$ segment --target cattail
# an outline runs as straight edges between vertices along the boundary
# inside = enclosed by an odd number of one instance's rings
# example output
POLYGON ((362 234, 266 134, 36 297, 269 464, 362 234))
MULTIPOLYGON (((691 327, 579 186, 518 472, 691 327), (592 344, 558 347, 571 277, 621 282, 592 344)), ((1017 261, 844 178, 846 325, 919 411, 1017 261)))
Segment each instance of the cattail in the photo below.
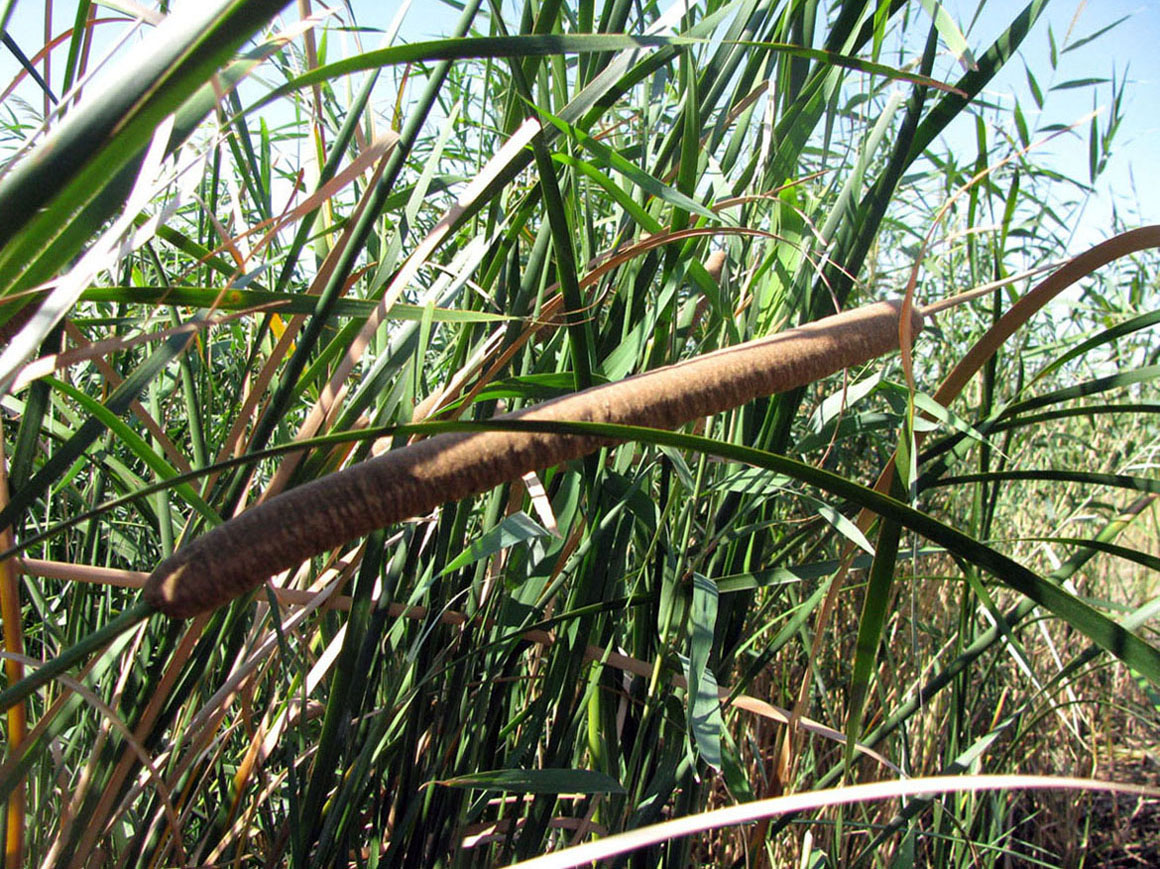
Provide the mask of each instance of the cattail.
MULTIPOLYGON (((158 565, 145 586, 145 599, 157 610, 181 619, 212 610, 247 592, 268 577, 372 531, 519 478, 523 474, 574 459, 616 442, 604 437, 543 432, 491 431, 475 433, 447 433, 392 451, 280 494, 204 534, 158 565)), ((899 348, 900 302, 882 302, 845 312, 785 332, 714 352, 664 368, 595 387, 498 417, 502 420, 599 422, 673 429, 695 419, 740 406, 758 397, 791 390, 899 348)), ((922 314, 911 308, 912 335, 922 328, 922 314)))

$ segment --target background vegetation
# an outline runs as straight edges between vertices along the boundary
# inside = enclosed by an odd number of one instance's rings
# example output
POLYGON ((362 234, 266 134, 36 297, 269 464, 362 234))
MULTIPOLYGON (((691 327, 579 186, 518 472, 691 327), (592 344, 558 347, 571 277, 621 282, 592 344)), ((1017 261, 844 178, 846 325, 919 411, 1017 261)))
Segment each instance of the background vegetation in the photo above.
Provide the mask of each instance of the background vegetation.
MULTIPOLYGON (((1013 772, 1144 780, 1157 739, 1155 537, 1156 228, 1099 227, 1103 253, 1053 280, 1030 311, 1012 306, 1069 255, 1084 201, 1111 156, 1128 82, 1070 76, 1067 49, 1109 34, 1046 32, 1041 1, 986 12, 1005 19, 994 42, 973 45, 935 1, 710 0, 684 8, 623 0, 459 5, 452 39, 416 44, 359 24, 352 9, 218 0, 132 22, 110 5, 79 3, 46 52, 20 45, 43 90, 6 92, 0 189, 0 375, 7 477, 2 591, 8 730, 1 779, 8 865, 496 865, 719 806, 840 784, 942 774, 1013 772), (985 288, 970 305, 940 313, 919 337, 912 367, 892 357, 694 424, 682 437, 651 435, 387 528, 302 566, 251 597, 187 622, 144 616, 135 588, 164 555, 262 498, 407 442, 398 423, 479 419, 909 291, 924 307, 966 288, 985 288), (1030 36, 1050 41, 1050 67, 1025 70, 1035 107, 991 102, 984 88, 1030 36), (1088 141, 1088 178, 1066 176, 1043 160, 1037 143, 1054 134, 1088 141), (1051 113, 1053 94, 1097 88, 1109 109, 1076 125, 1051 113), (964 357, 982 363, 959 397, 939 387, 964 357), (1019 327, 995 352, 967 353, 1009 322, 1019 327), (127 42, 104 67, 96 47, 127 42), (1067 284, 1066 304, 1035 312, 1067 284)), ((741 864, 1060 865, 1147 848, 1148 806, 1101 797, 1000 791, 852 805, 671 840, 624 858, 635 865, 741 864)))

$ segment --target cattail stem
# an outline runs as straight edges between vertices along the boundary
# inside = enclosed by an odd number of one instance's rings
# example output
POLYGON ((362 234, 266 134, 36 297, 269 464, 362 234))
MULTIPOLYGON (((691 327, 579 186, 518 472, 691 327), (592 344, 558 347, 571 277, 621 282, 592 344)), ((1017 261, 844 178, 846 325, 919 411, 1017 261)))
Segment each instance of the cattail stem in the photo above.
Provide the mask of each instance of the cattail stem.
MULTIPOLYGON (((172 617, 185 618, 217 608, 248 591, 268 577, 372 531, 518 478, 524 474, 583 456, 615 441, 602 437, 540 432, 488 431, 443 434, 382 455, 291 490, 254 507, 196 539, 159 564, 144 586, 148 604, 172 617)), ((596 422, 674 429, 695 419, 741 406, 757 397, 791 390, 899 348, 900 302, 884 302, 861 307, 770 336, 616 382, 595 387, 498 417, 503 420, 596 422)), ((911 335, 922 329, 922 314, 911 308, 911 335)))

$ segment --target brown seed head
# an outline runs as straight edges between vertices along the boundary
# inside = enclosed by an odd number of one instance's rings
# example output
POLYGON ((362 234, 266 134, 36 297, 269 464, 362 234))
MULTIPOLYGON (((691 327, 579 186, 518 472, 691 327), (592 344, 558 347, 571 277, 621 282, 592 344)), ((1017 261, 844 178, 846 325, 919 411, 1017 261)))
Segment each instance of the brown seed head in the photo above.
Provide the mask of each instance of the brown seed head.
MULTIPOLYGON (((253 508, 197 538, 158 565, 144 588, 149 604, 172 617, 185 618, 213 609, 252 589, 264 579, 372 531, 518 478, 523 474, 574 459, 611 443, 609 439, 542 432, 493 431, 443 434, 382 455, 288 491, 253 508)), ((693 420, 746 404, 755 398, 807 385, 835 372, 898 349, 900 302, 884 302, 841 313, 800 327, 616 382, 598 386, 499 417, 514 420, 602 422, 673 429, 693 420)), ((913 334, 922 328, 922 314, 912 309, 913 334)))

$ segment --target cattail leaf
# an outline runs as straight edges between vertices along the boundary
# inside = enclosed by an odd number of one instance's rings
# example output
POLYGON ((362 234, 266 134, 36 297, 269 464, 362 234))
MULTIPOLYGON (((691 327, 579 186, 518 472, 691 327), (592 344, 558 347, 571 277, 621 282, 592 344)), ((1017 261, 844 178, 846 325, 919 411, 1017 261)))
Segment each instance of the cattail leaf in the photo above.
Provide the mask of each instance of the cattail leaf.
POLYGON ((386 66, 436 61, 449 61, 486 58, 526 58, 699 44, 703 39, 685 36, 571 33, 567 34, 530 34, 478 37, 467 37, 422 41, 365 52, 312 70, 275 89, 245 110, 248 115, 270 103, 303 88, 357 72, 380 69, 386 66))
POLYGON ((1008 416, 1066 401, 1085 397, 1140 383, 1147 383, 1160 378, 1160 365, 1152 365, 1093 379, 1046 393, 1042 395, 1014 402, 1004 409, 1003 414, 1008 416))
POLYGON ((928 113, 919 125, 909 149, 907 163, 917 160, 941 132, 994 77, 1010 58, 1014 56, 1022 42, 1046 8, 1047 0, 1031 0, 1020 13, 977 60, 977 67, 960 78, 954 85, 964 95, 946 94, 928 113))
POLYGON ((34 81, 48 99, 54 105, 59 102, 48 83, 44 80, 39 71, 32 63, 5 26, 3 29, 2 44, 13 56, 26 74, 34 81))
POLYGON ((1044 102, 1043 94, 1036 78, 1028 65, 1024 62, 1024 70, 1029 89, 1035 102, 1037 109, 1042 110, 1044 102))
POLYGON ((901 69, 839 52, 812 48, 783 43, 755 41, 742 41, 741 44, 767 49, 772 53, 815 60, 820 64, 859 71, 893 80, 904 81, 932 88, 949 93, 964 96, 964 92, 957 86, 917 73, 901 69))
MULTIPOLYGON (((230 58, 237 49, 285 5, 286 0, 221 0, 215 3, 182 5, 181 12, 168 17, 136 63, 125 65, 102 89, 66 117, 29 157, 18 162, 0 183, 3 218, 0 222, 0 267, 6 274, 0 290, 5 294, 43 280, 71 257, 80 243, 122 203, 118 196, 109 197, 111 179, 137 159, 164 118, 182 108, 230 58), (77 214, 100 202, 100 213, 87 211, 85 233, 79 236, 74 228, 77 214), (45 261, 43 251, 52 244, 52 262, 45 261), (69 229, 67 246, 59 243, 69 229)), ((190 130, 212 106, 198 102, 187 124, 176 124, 176 130, 190 130)), ((170 142, 173 147, 182 136, 176 132, 170 142)))
POLYGON ((774 474, 761 469, 751 468, 742 468, 741 470, 724 478, 712 486, 714 490, 764 495, 771 494, 787 488, 792 481, 784 475, 774 474))
POLYGON ((1013 118, 1021 147, 1025 149, 1030 146, 1030 132, 1020 104, 1016 103, 1013 112, 1013 118))
POLYGON ((585 769, 500 769, 474 773, 441 780, 435 783, 446 787, 509 793, 556 794, 622 794, 626 792, 619 782, 604 773, 585 769))
POLYGON ((882 379, 882 372, 874 372, 868 377, 847 386, 823 399, 809 419, 809 425, 815 433, 818 433, 840 415, 846 412, 864 398, 876 390, 882 379))
MULTIPOLYGON (((89 416, 64 445, 59 447, 20 491, 13 493, 9 501, 0 512, 0 527, 13 524, 25 509, 53 485, 107 428, 98 417, 89 416)), ((172 335, 152 352, 148 358, 126 377, 105 402, 106 409, 113 415, 122 415, 162 370, 182 352, 191 340, 190 334, 172 335)))
MULTIPOLYGON (((280 314, 307 314, 313 312, 318 300, 300 293, 228 288, 222 289, 191 286, 173 286, 162 288, 142 286, 110 285, 86 289, 80 297, 87 301, 154 305, 173 305, 229 311, 241 311, 262 308, 275 310, 280 314)), ((494 323, 519 322, 521 318, 490 312, 430 306, 430 316, 435 323, 494 323)), ((338 299, 331 313, 338 317, 366 318, 376 307, 376 302, 360 299, 338 299)), ((403 303, 390 306, 386 315, 389 319, 419 322, 424 318, 429 306, 403 303)))
POLYGON ((633 199, 632 193, 619 185, 608 175, 601 171, 590 162, 562 152, 553 152, 552 159, 566 166, 572 167, 586 176, 599 185, 646 231, 653 233, 661 231, 663 225, 651 215, 633 199))
MULTIPOLYGON (((1160 572, 1160 557, 1151 554, 1143 551, 1097 539, 1060 536, 1025 536, 1014 538, 1012 542, 1032 541, 1057 544, 1063 546, 1073 546, 1094 550, 1119 557, 1145 567, 1150 570, 1160 572)), ((1116 608, 1115 604, 1107 603, 1109 607, 1116 608)))
POLYGON ((1065 54, 1078 49, 1102 36, 1118 26, 1133 16, 1125 15, 1087 36, 1079 38, 1075 41, 1068 44, 1060 53, 1065 54))
POLYGON ((551 534, 522 510, 504 518, 501 522, 472 542, 463 552, 444 567, 441 576, 454 572, 466 566, 490 557, 500 551, 515 545, 543 537, 547 537, 551 534))
POLYGON ((947 47, 965 68, 971 70, 978 68, 964 36, 952 17, 938 0, 922 0, 922 5, 931 16, 935 27, 947 47))
POLYGON ((722 719, 716 678, 709 668, 709 659, 713 648, 717 616, 719 591, 715 582, 695 571, 688 620, 688 657, 682 661, 688 688, 687 705, 688 722, 700 757, 715 770, 722 767, 721 747, 722 719))
POLYGON ((1089 180, 1093 185, 1100 173, 1100 162, 1101 144, 1099 122, 1099 115, 1093 115, 1089 127, 1089 180))
MULTIPOLYGON (((530 374, 492 381, 490 385, 475 393, 475 401, 480 402, 502 399, 521 399, 529 402, 548 400, 571 393, 574 388, 574 379, 570 373, 562 372, 540 374, 530 374)), ((597 376, 597 382, 607 382, 597 376)))
POLYGON ((1031 414, 1002 419, 986 426, 989 431, 996 432, 1016 428, 1032 428, 1044 422, 1075 417, 1092 417, 1111 414, 1135 414, 1146 415, 1160 413, 1160 402, 1136 402, 1134 403, 1104 404, 1086 404, 1079 406, 1060 408, 1040 414, 1031 414))
POLYGON ((774 586, 800 584, 807 579, 832 574, 837 566, 832 564, 820 564, 797 567, 775 568, 769 570, 750 573, 732 574, 715 579, 719 594, 733 593, 774 586))
POLYGON ((698 491, 698 487, 695 474, 689 466, 680 450, 662 447, 660 451, 669 459, 673 470, 683 487, 690 493, 698 491))
MULTIPOLYGON (((976 427, 979 432, 990 434, 1016 429, 1031 429, 1043 423, 1077 417, 1085 418, 1116 414, 1131 414, 1148 415, 1160 413, 1160 402, 1126 402, 1117 404, 1099 403, 1088 403, 1078 406, 1059 408, 1039 414, 1025 414, 1019 409, 1007 408, 991 419, 981 423, 976 427)), ((921 454, 920 463, 924 464, 953 449, 960 443, 965 435, 956 433, 933 444, 921 454)))
POLYGON ((52 388, 66 395, 78 404, 86 414, 99 421, 128 447, 136 457, 144 463, 163 480, 174 481, 173 490, 213 525, 221 523, 221 517, 193 488, 189 483, 177 481, 178 472, 165 458, 156 452, 153 448, 116 414, 75 387, 55 378, 45 378, 52 388))
POLYGON ((585 313, 585 303, 581 295, 573 239, 574 233, 569 215, 570 203, 565 201, 556 174, 556 168, 542 139, 538 137, 532 143, 538 170, 542 196, 552 237, 552 250, 565 307, 565 317, 576 389, 585 389, 593 385, 593 341, 589 319, 585 313))
MULTIPOLYGON (((817 513, 841 535, 872 556, 875 554, 874 546, 856 524, 832 506, 823 502, 815 501, 817 513)), ((811 497, 809 500, 814 501, 811 497)))
POLYGON ((662 182, 631 162, 611 148, 592 137, 579 128, 537 106, 532 106, 539 116, 565 134, 595 157, 600 164, 615 171, 635 184, 648 194, 668 204, 678 210, 693 213, 715 223, 723 222, 723 215, 707 208, 669 185, 662 182))
MULTIPOLYGON (((854 759, 854 748, 861 736, 864 707, 869 690, 871 674, 874 670, 887 613, 892 597, 891 593, 897 564, 898 549, 901 536, 901 526, 896 522, 888 520, 882 522, 877 540, 877 545, 864 594, 855 647, 855 653, 849 691, 844 758, 848 778, 854 759)), ((897 495, 900 488, 896 477, 894 490, 897 495)))
POLYGON ((1049 469, 1008 469, 1008 470, 950 476, 928 483, 926 488, 937 488, 977 482, 994 482, 1020 480, 1030 481, 1079 483, 1089 486, 1107 486, 1160 495, 1160 479, 1156 479, 1122 474, 1112 474, 1092 472, 1049 469))
MULTIPOLYGON (((915 393, 913 397, 916 408, 931 417, 938 423, 946 425, 977 442, 984 443, 990 443, 986 436, 977 428, 957 414, 924 393, 915 393)), ((915 419, 915 431, 929 431, 935 429, 928 422, 924 429, 923 424, 924 420, 920 417, 915 419)), ((990 445, 998 449, 994 443, 990 445)))
MULTIPOLYGON (((719 594, 730 593, 777 585, 792 585, 831 576, 847 562, 834 559, 806 564, 775 568, 747 573, 731 574, 715 579, 719 594)), ((901 563, 929 556, 935 556, 945 552, 941 547, 928 546, 908 549, 897 556, 897 561, 901 563)), ((872 555, 861 554, 849 559, 848 568, 854 570, 866 570, 872 565, 872 555)))
POLYGON ((1089 88, 1095 85, 1108 83, 1110 79, 1102 77, 1086 77, 1088 78, 1073 79, 1058 84, 1051 87, 1050 91, 1055 91, 1081 89, 1089 88))
MULTIPOLYGON (((531 423, 522 421, 514 425, 544 430, 599 433, 603 436, 678 447, 774 470, 854 502, 919 533, 948 551, 981 568, 1081 632, 1099 646, 1160 685, 1160 650, 1125 629, 1059 586, 1045 580, 1024 566, 965 533, 895 499, 834 474, 779 455, 697 436, 621 425, 570 423, 531 423)), ((1146 481, 1145 488, 1160 488, 1160 482, 1146 481)))

